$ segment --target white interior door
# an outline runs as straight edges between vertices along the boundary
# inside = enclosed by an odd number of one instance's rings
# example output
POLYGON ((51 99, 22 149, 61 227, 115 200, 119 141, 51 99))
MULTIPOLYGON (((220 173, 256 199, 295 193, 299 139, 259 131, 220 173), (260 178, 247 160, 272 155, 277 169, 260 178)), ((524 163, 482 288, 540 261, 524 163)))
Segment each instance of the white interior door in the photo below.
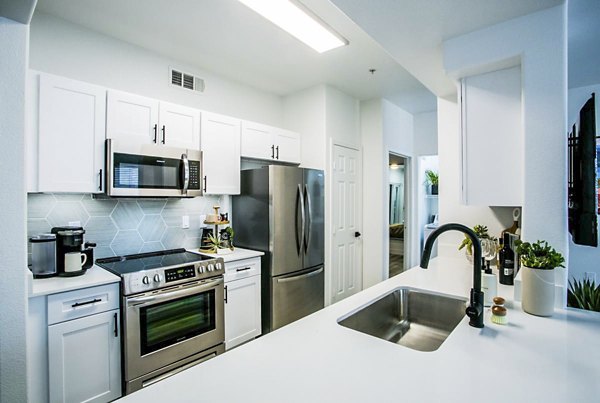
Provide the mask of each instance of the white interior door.
POLYGON ((334 144, 333 151, 332 204, 333 241, 332 246, 331 295, 333 303, 354 294, 362 289, 362 243, 360 235, 361 230, 361 196, 362 188, 360 180, 361 171, 359 151, 334 144))

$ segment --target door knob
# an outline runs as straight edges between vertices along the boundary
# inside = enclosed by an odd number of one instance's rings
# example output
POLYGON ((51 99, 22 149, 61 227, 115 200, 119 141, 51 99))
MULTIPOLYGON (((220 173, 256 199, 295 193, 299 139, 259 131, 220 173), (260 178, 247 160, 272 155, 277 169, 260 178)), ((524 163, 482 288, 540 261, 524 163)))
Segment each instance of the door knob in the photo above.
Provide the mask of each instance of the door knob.
POLYGON ((357 231, 354 233, 355 238, 357 238, 361 236, 361 233, 357 231))

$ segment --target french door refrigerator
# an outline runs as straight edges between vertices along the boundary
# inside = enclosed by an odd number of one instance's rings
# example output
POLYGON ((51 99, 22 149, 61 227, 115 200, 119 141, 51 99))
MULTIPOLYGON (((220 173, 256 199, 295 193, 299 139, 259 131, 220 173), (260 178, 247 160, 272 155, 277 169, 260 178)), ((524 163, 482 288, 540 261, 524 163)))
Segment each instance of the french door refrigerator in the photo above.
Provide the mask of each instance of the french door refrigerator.
POLYGON ((232 215, 235 232, 234 245, 240 247, 263 251, 261 283, 262 299, 262 332, 266 333, 281 327, 324 307, 324 171, 272 165, 261 168, 241 171, 241 194, 232 198, 232 215))

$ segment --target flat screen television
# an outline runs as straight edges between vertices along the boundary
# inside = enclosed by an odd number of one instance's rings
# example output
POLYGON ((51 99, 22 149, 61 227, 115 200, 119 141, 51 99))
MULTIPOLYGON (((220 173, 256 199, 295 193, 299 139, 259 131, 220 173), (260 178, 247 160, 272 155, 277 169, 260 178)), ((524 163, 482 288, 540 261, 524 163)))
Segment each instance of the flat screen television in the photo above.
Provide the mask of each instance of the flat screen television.
POLYGON ((595 94, 592 94, 580 111, 578 120, 569 134, 568 144, 569 154, 568 217, 569 231, 575 244, 597 247, 598 243, 597 225, 598 209, 600 197, 598 190, 598 155, 600 150, 596 133, 596 117, 595 94))

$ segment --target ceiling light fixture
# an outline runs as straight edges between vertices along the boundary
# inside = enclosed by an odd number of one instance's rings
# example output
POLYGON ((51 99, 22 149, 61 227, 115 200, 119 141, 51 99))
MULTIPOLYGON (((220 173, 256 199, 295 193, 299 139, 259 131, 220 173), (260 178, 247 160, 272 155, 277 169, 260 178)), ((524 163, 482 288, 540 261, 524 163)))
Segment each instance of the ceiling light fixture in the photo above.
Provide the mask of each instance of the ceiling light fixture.
POLYGON ((319 18, 307 9, 302 4, 295 0, 238 0, 242 3, 259 14, 295 37, 318 52, 322 53, 335 48, 347 45, 348 41, 336 33, 319 18))

